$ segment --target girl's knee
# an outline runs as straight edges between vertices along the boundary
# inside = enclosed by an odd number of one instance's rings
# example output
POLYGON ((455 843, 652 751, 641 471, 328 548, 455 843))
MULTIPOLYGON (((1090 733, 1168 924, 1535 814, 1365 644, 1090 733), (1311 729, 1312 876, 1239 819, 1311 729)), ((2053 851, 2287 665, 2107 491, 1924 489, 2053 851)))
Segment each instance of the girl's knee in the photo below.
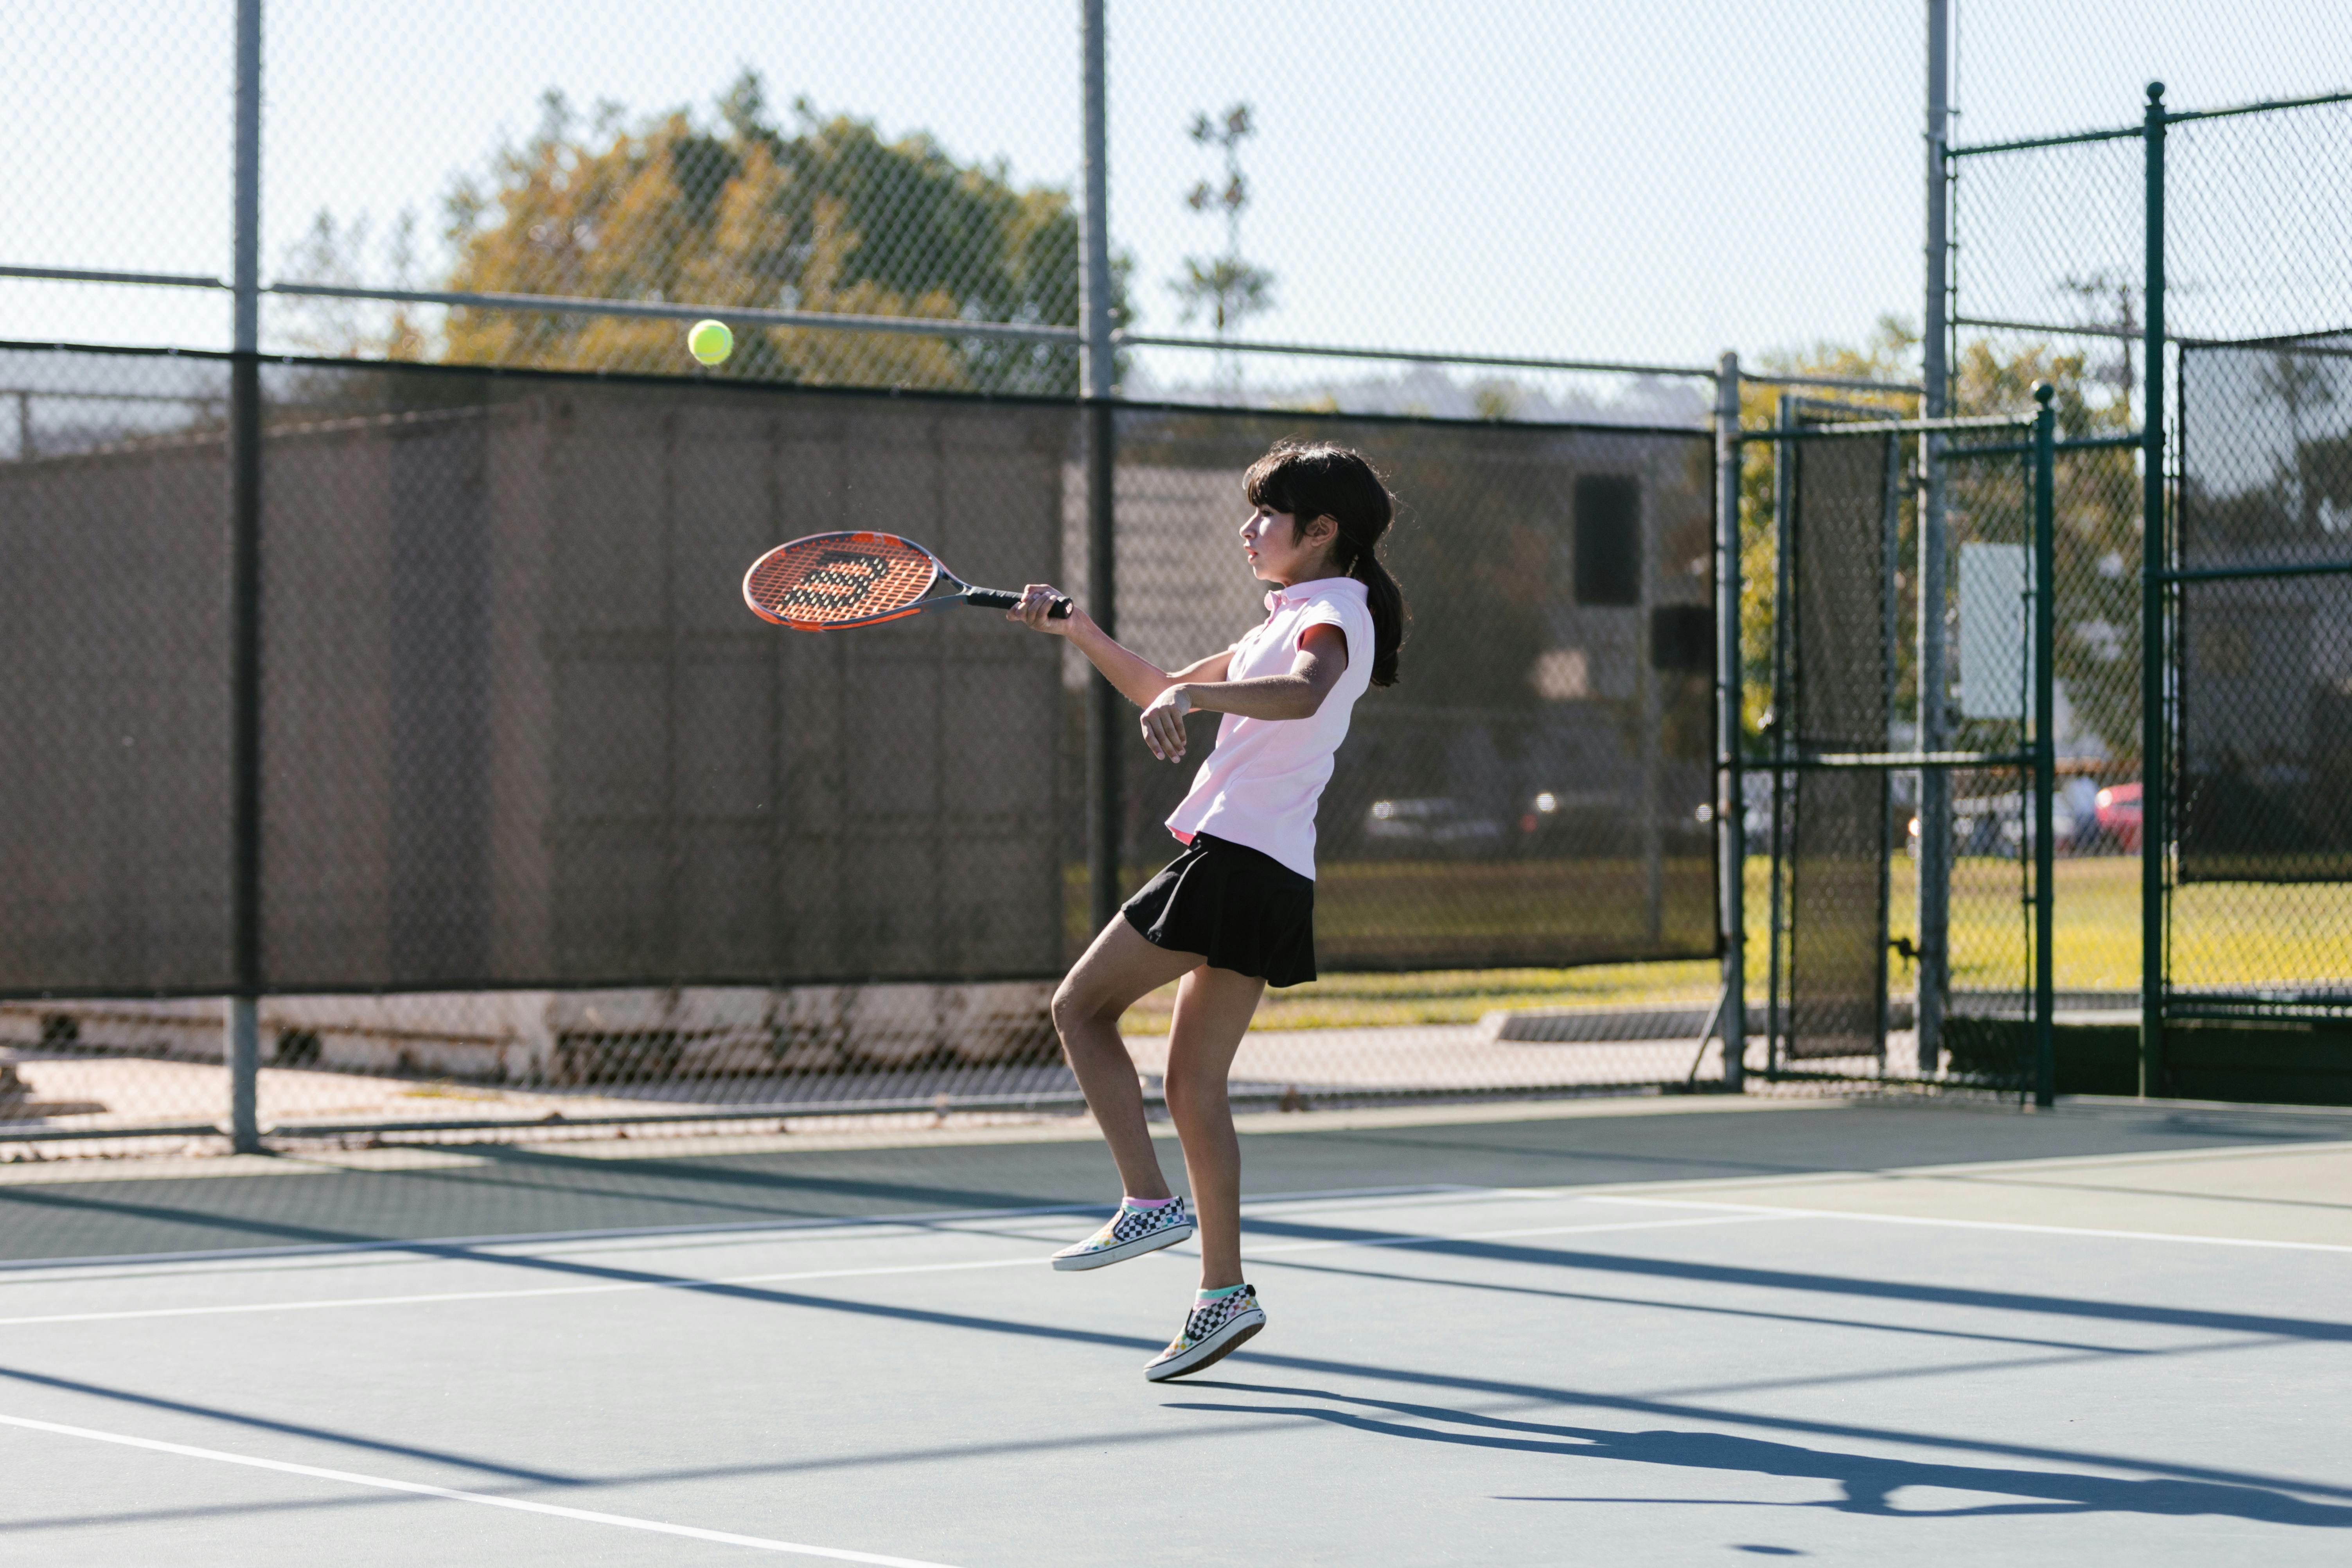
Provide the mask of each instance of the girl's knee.
POLYGON ((1075 984, 1075 977, 1065 978, 1054 994, 1050 1005, 1050 1015, 1058 1033, 1066 1040, 1073 1029, 1100 1020, 1108 1010, 1105 1001, 1089 988, 1075 984))
POLYGON ((1223 1078, 1187 1069, 1181 1063, 1171 1061, 1163 1080, 1163 1094, 1171 1118, 1181 1127, 1200 1123, 1221 1115, 1231 1121, 1223 1078))

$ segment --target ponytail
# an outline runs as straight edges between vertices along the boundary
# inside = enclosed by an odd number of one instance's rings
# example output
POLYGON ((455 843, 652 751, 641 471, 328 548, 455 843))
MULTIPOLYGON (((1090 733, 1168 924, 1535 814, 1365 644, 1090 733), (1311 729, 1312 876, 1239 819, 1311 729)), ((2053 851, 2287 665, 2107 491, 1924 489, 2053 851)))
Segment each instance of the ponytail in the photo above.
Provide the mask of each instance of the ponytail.
POLYGON ((1336 525, 1332 563, 1365 586, 1374 633, 1370 683, 1381 687, 1392 686, 1398 679, 1399 652, 1411 616, 1400 585, 1379 557, 1379 546, 1392 521, 1395 502, 1380 477, 1360 452, 1327 444, 1308 445, 1280 440, 1252 466, 1245 478, 1246 495, 1252 504, 1291 516, 1299 524, 1328 516, 1336 525))
POLYGON ((1374 646, 1370 684, 1383 688, 1394 685, 1398 678, 1399 653, 1409 614, 1400 585, 1372 548, 1360 551, 1348 574, 1366 585, 1367 604, 1374 626, 1374 646))

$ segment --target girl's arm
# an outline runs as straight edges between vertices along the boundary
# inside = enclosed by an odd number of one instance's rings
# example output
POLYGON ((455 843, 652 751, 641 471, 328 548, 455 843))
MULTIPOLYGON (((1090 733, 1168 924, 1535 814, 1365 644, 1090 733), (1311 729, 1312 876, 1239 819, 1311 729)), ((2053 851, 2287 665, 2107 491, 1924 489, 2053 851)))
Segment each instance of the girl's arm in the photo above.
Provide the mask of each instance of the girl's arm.
POLYGON ((1007 619, 1022 620, 1035 629, 1066 637, 1119 691, 1140 708, 1151 703, 1171 687, 1183 682, 1222 682, 1229 668, 1232 649, 1221 650, 1174 672, 1164 671, 1114 640, 1075 605, 1066 619, 1048 620, 1046 611, 1060 594, 1050 585, 1032 584, 1025 588, 1021 605, 1007 613, 1007 619))
POLYGON ((1346 635, 1335 625, 1320 624, 1307 628, 1289 673, 1237 680, 1223 680, 1222 668, 1215 675, 1183 671, 1145 706, 1141 721, 1147 744, 1162 761, 1181 761, 1185 748, 1184 715, 1192 710, 1217 711, 1265 720, 1294 720, 1314 716, 1348 666, 1346 635))

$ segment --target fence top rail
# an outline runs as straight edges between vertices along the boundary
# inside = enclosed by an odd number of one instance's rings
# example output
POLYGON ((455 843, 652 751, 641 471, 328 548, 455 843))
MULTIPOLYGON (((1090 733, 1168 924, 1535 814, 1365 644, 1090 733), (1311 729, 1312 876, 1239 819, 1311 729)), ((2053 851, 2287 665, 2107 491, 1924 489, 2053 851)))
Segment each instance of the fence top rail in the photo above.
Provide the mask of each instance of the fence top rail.
POLYGON ((1083 335, 1077 328, 1028 323, 988 321, 943 317, 898 317, 686 303, 493 292, 389 289, 304 283, 276 283, 263 291, 278 295, 567 313, 682 320, 714 316, 765 324, 808 328, 1077 343, 1083 335))
MULTIPOLYGON (((277 282, 260 291, 288 298, 318 298, 467 308, 690 321, 708 317, 796 328, 1077 344, 1085 336, 1078 327, 944 317, 897 317, 685 302, 513 293, 404 289, 299 282, 277 282)), ((1234 353, 1673 377, 1715 382, 1720 374, 1717 367, 1616 361, 1220 339, 1120 331, 1112 335, 1116 346, 1160 347, 1234 353)), ((230 285, 215 276, 0 265, 0 277, 75 282, 226 289, 230 285)), ((1918 384, 1818 374, 1741 371, 1740 379, 1765 384, 1921 394, 1918 384)))
POLYGON ((2168 124, 2352 102, 2352 89, 2284 100, 2269 100, 2209 110, 2166 111, 2165 118, 2168 124))
POLYGON ((1948 161, 1965 157, 2138 138, 2144 135, 2144 125, 2135 124, 2127 128, 2105 129, 2070 133, 2023 138, 1994 142, 1947 146, 1944 153, 1948 161))
MULTIPOLYGON (((1121 346, 1162 346, 1209 351, 1481 365, 1501 367, 1656 375, 1715 381, 1720 376, 1717 367, 1530 356, 1488 355, 1435 351, 1321 345, 1208 338, 1122 331, 1114 334, 1114 342, 1121 346)), ((1919 395, 1922 389, 1917 384, 1843 376, 1748 370, 1742 367, 1738 379, 1763 384, 1885 392, 1919 395)))
MULTIPOLYGON (((2138 139, 2145 134, 2145 124, 1983 143, 1946 146, 1945 155, 1948 159, 2119 140, 2138 139)), ((2352 91, 2338 91, 2296 98, 2263 100, 2205 110, 2158 110, 2165 125, 2352 102, 2352 91)))
POLYGON ((0 265, 0 278, 27 279, 222 289, 230 288, 225 280, 210 275, 103 270, 8 265, 0 265))
MULTIPOLYGON (((2108 436, 2054 439, 2053 443, 2053 451, 2059 454, 2087 451, 2136 449, 2145 445, 2145 433, 2136 431, 2108 436)), ((1944 447, 1940 456, 1945 459, 2030 455, 2035 448, 2032 442, 1944 447)))
POLYGON ((2317 562, 2255 563, 2225 567, 2181 568, 2158 573, 2160 581, 2183 584, 2303 577, 2352 575, 2352 562, 2317 562))
POLYGON ((1764 772, 1826 770, 2000 769, 2027 766, 2034 760, 2031 752, 1794 752, 1780 756, 1766 753, 1742 758, 1743 769, 1764 772))
POLYGON ((2175 340, 2196 351, 2221 350, 2267 351, 2336 358, 2352 357, 2352 343, 2325 342, 2316 340, 2352 340, 2352 326, 2259 338, 2226 340, 2217 339, 2175 340))
POLYGON ((1462 353, 1421 350, 1324 345, 1120 331, 1113 334, 1113 343, 1122 346, 1164 347, 1247 353, 1398 361, 1414 363, 1474 364, 1497 367, 1642 374, 1713 380, 1717 374, 1715 368, 1628 362, 1462 353))
MULTIPOLYGON (((360 359, 265 353, 257 356, 263 365, 394 375, 446 376, 659 389, 684 386, 724 395, 775 393, 873 401, 1010 405, 1068 411, 1082 402, 1076 395, 857 384, 819 384, 737 377, 705 377, 650 372, 620 372, 465 362, 360 359)), ((1205 416, 1241 416, 1341 425, 1434 426, 1483 432, 1547 432, 1600 438, 1663 437, 1712 442, 1708 426, 1582 421, 1494 420, 1476 416, 1276 408, 1222 404, 1116 398, 1108 405, 1121 415, 1181 418, 1205 416)), ((0 352, 72 354, 226 364, 236 359, 233 352, 97 343, 47 342, 0 339, 0 352)), ((9 388, 0 395, 79 399, 92 395, 79 391, 9 388)), ((220 394, 155 395, 158 400, 195 404, 219 401, 220 394)))
POLYGON ((2032 426, 2032 415, 2009 415, 1926 419, 1872 420, 1789 428, 1764 428, 1738 433, 1735 439, 1740 442, 1774 442, 1794 440, 1990 429, 2017 429, 2032 426))
MULTIPOLYGON (((2135 342, 2145 342, 2146 332, 2140 329, 2093 323, 2055 323, 1959 315, 1951 317, 1951 325, 2047 336, 2084 336, 2135 342)), ((2167 331, 2166 341, 2178 346, 2238 346, 2227 341, 2203 339, 2167 331)))

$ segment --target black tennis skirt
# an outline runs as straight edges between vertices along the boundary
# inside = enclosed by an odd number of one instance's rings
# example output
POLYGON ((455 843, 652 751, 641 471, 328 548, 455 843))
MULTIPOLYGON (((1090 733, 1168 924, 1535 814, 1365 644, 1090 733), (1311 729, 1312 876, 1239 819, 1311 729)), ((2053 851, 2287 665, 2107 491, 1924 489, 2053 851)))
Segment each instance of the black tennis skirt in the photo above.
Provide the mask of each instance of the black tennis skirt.
POLYGON ((1126 902, 1121 912, 1149 942, 1173 952, 1202 954, 1209 965, 1266 980, 1269 986, 1283 987, 1317 979, 1313 935, 1314 882, 1262 852, 1204 834, 1197 834, 1181 854, 1126 902))

